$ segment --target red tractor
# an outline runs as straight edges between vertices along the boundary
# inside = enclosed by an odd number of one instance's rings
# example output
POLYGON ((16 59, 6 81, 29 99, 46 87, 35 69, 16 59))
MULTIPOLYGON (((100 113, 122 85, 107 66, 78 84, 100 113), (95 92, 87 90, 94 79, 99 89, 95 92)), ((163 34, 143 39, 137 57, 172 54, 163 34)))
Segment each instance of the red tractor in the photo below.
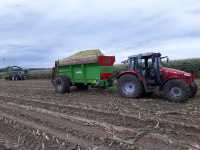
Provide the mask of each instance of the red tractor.
POLYGON ((197 92, 197 84, 195 83, 194 76, 193 74, 182 71, 169 68, 165 67, 162 66, 162 59, 167 58, 167 62, 168 61, 168 57, 161 57, 161 53, 144 53, 146 54, 141 54, 133 56, 131 56, 124 62, 129 65, 128 66, 128 71, 121 72, 117 77, 118 81, 118 89, 120 94, 125 97, 132 98, 138 98, 145 95, 153 93, 155 91, 160 91, 164 97, 166 99, 173 102, 183 102, 195 96, 197 92))

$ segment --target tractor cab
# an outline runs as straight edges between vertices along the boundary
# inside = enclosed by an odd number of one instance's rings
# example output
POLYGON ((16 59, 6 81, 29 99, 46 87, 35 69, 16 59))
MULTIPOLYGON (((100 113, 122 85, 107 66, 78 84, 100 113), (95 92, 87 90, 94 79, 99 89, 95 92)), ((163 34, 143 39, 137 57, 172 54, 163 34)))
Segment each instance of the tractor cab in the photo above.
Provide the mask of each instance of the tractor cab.
POLYGON ((133 70, 136 71, 139 76, 145 80, 147 85, 160 85, 161 83, 161 75, 160 71, 161 63, 161 54, 159 53, 146 53, 142 54, 131 56, 128 58, 127 62, 129 70, 133 70))

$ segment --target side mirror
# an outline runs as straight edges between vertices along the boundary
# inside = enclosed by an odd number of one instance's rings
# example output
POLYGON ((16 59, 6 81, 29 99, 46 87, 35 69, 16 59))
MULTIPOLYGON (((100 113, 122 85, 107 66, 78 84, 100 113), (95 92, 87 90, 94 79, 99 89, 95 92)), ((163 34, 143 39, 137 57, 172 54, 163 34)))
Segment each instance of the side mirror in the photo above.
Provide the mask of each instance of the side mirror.
POLYGON ((169 61, 170 61, 168 56, 165 56, 165 57, 161 57, 161 59, 165 59, 166 58, 166 62, 169 63, 169 61))

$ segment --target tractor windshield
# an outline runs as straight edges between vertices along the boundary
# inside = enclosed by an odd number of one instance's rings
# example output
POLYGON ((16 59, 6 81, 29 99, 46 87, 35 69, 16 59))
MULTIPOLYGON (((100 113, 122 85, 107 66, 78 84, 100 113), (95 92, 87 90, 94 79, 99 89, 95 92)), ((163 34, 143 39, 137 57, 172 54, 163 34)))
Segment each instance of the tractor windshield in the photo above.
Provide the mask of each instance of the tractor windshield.
POLYGON ((149 71, 153 69, 154 70, 160 68, 162 65, 162 60, 161 60, 162 58, 157 56, 151 55, 150 56, 140 57, 141 56, 135 57, 130 57, 126 62, 128 65, 129 69, 134 70, 136 70, 142 73, 143 75, 143 72, 149 71))

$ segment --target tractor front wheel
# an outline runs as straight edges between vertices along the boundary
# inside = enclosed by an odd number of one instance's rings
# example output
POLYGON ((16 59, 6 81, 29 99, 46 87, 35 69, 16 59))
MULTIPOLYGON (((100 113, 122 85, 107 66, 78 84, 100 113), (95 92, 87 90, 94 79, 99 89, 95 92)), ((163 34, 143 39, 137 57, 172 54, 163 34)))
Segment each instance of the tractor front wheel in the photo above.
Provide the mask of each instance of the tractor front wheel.
POLYGON ((59 93, 63 94, 67 92, 69 93, 70 91, 70 82, 69 78, 65 77, 56 77, 54 83, 55 89, 57 93, 59 93))
POLYGON ((188 85, 183 81, 174 79, 175 80, 171 80, 167 82, 164 86, 163 90, 164 94, 164 97, 168 100, 172 102, 178 103, 180 102, 184 102, 188 100, 189 98, 190 89, 188 85))
POLYGON ((197 83, 195 81, 191 84, 190 89, 190 93, 189 97, 191 98, 195 97, 196 93, 197 95, 198 88, 197 83))
POLYGON ((136 76, 127 74, 128 75, 123 75, 123 76, 119 78, 118 83, 118 90, 120 94, 124 97, 131 98, 139 98, 143 93, 143 87, 141 83, 137 77, 136 76))

